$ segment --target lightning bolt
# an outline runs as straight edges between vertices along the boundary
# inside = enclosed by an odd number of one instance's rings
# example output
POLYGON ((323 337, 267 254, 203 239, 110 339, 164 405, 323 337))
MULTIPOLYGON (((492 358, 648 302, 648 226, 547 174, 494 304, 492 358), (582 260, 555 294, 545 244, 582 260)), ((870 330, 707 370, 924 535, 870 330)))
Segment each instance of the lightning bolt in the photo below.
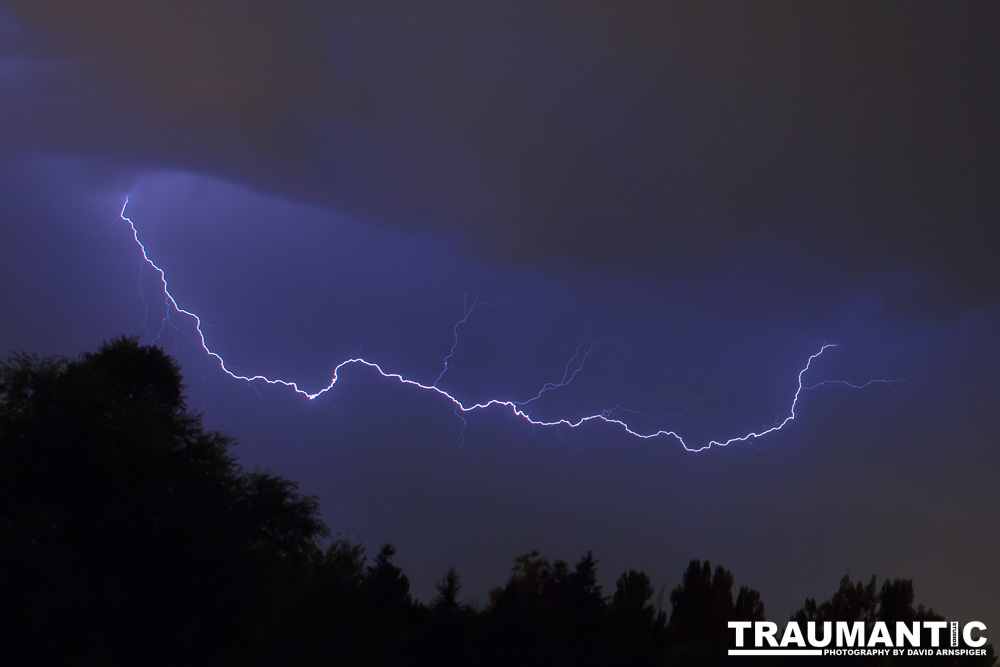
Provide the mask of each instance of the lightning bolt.
POLYGON ((573 355, 567 363, 565 367, 563 376, 561 380, 557 382, 551 382, 545 383, 536 395, 524 401, 514 403, 519 408, 524 408, 540 398, 547 392, 564 387, 570 383, 583 368, 590 355, 594 350, 597 343, 589 340, 589 331, 588 337, 578 345, 573 355))
POLYGON ((469 318, 478 305, 493 305, 503 300, 481 304, 475 297, 470 307, 467 296, 464 316, 454 327, 454 341, 449 353, 444 360, 444 367, 433 383, 427 384, 384 369, 377 363, 360 357, 346 359, 335 366, 328 384, 314 392, 307 391, 293 381, 261 375, 244 375, 231 369, 224 358, 209 347, 203 329, 204 323, 199 315, 181 307, 170 291, 165 271, 152 260, 140 239, 136 224, 125 214, 129 201, 126 197, 119 216, 129 225, 135 242, 141 252, 145 265, 149 266, 159 275, 168 308, 168 314, 161 327, 169 321, 169 308, 190 318, 194 323, 200 344, 205 353, 215 359, 222 371, 234 379, 250 383, 258 382, 283 386, 311 400, 328 392, 337 384, 341 369, 351 366, 360 366, 370 369, 382 377, 419 390, 436 394, 453 406, 457 416, 465 423, 464 414, 495 408, 507 410, 514 416, 533 426, 540 427, 566 427, 575 429, 592 422, 601 422, 618 427, 626 433, 639 439, 673 438, 688 452, 699 452, 715 447, 725 447, 738 443, 746 443, 780 431, 796 419, 796 411, 802 392, 824 386, 841 385, 861 389, 876 383, 893 384, 899 380, 872 380, 860 385, 841 380, 826 380, 809 386, 803 385, 803 379, 815 360, 837 344, 823 344, 820 349, 809 357, 797 376, 797 387, 786 417, 778 419, 769 427, 725 439, 713 440, 703 444, 692 446, 676 431, 665 429, 648 432, 638 431, 616 414, 639 414, 620 407, 573 419, 567 418, 544 420, 533 418, 526 408, 545 393, 565 386, 582 370, 585 362, 594 349, 594 343, 587 340, 579 345, 566 367, 561 381, 546 383, 534 397, 524 401, 496 399, 475 403, 466 403, 438 386, 447 372, 456 353, 459 329, 469 318))
POLYGON ((444 359, 443 368, 435 381, 433 386, 437 386, 451 367, 451 360, 456 356, 456 352, 459 342, 459 328, 468 321, 477 306, 488 307, 496 305, 503 302, 510 303, 512 298, 506 297, 490 302, 479 302, 478 296, 474 296, 471 304, 469 304, 469 297, 468 293, 463 293, 464 299, 463 309, 464 313, 463 318, 457 321, 453 329, 454 339, 448 355, 444 359))
POLYGON ((822 387, 839 386, 845 386, 854 389, 863 389, 876 384, 881 384, 892 385, 901 383, 913 385, 913 383, 906 380, 896 379, 872 379, 860 385, 843 380, 824 380, 818 383, 803 388, 806 390, 810 390, 822 387))

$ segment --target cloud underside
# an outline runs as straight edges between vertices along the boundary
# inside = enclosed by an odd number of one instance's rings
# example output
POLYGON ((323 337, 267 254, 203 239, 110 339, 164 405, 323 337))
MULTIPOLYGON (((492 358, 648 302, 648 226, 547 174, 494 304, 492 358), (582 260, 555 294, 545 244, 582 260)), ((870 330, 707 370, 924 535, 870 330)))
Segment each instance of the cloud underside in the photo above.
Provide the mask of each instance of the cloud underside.
POLYGON ((717 274, 751 268, 763 275, 803 275, 817 285, 833 272, 855 285, 877 278, 887 267, 920 273, 925 300, 962 306, 996 301, 998 280, 997 246, 1000 91, 995 80, 1000 14, 996 6, 917 3, 682 3, 666 7, 632 3, 503 3, 491 8, 457 2, 407 3, 288 3, 197 1, 134 3, 12 0, 4 39, 0 126, 7 148, 99 157, 135 170, 180 169, 210 175, 379 224, 460 237, 468 248, 503 263, 531 263, 559 257, 583 266, 620 267, 669 276, 717 274))

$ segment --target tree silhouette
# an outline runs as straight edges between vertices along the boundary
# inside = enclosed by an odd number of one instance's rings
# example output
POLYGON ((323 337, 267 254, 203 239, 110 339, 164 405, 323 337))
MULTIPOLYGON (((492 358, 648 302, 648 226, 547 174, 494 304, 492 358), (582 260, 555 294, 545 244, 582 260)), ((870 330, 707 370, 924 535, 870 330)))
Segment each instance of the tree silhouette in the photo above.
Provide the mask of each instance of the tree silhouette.
POLYGON ((481 625, 474 610, 468 606, 459 602, 458 596, 462 586, 455 566, 451 565, 440 582, 435 585, 437 593, 431 601, 429 614, 424 617, 422 656, 424 664, 443 665, 458 665, 481 664, 485 659, 477 649, 482 643, 481 625))
POLYGON ((738 604, 733 601, 732 589, 734 581, 732 573, 718 565, 713 573, 709 561, 692 560, 683 576, 682 584, 672 591, 670 597, 672 609, 666 635, 671 645, 667 657, 678 664, 693 665, 718 664, 725 659, 727 650, 732 644, 732 631, 727 627, 730 621, 739 620, 764 621, 764 608, 757 591, 743 587, 739 591, 738 604))
POLYGON ((551 563, 536 551, 517 557, 507 586, 491 591, 487 614, 490 650, 502 665, 511 662, 526 664, 602 664, 600 640, 603 636, 606 604, 597 581, 597 561, 590 552, 580 559, 571 571, 566 561, 558 560, 551 563))
POLYGON ((293 483, 266 472, 243 473, 236 464, 229 437, 204 430, 199 417, 186 410, 179 368, 162 351, 122 337, 74 360, 16 355, 0 366, 0 563, 1 623, 16 641, 7 647, 31 647, 35 662, 128 662, 142 654, 146 663, 207 663, 224 654, 254 655, 256 645, 266 640, 325 530, 315 498, 299 496, 293 483))
POLYGON ((616 583, 616 589, 608 609, 609 640, 614 648, 614 654, 620 662, 635 665, 650 665, 659 663, 658 654, 663 648, 664 617, 657 615, 656 610, 650 602, 655 590, 645 572, 630 570, 621 575, 616 583))
MULTIPOLYGON (((296 484, 266 471, 243 472, 236 462, 231 438, 204 429, 199 416, 187 410, 179 367, 160 350, 122 337, 74 360, 17 355, 0 364, 0 656, 12 664, 189 665, 636 665, 724 665, 733 641, 729 621, 763 621, 765 608, 757 591, 741 586, 734 601, 732 572, 694 559, 670 596, 671 616, 650 604, 654 589, 647 574, 630 569, 621 575, 609 600, 598 582, 598 561, 589 551, 573 565, 532 552, 517 557, 506 585, 491 590, 489 605, 481 612, 459 602, 460 579, 453 565, 442 578, 429 607, 413 600, 408 578, 394 562, 395 548, 386 543, 370 561, 362 544, 338 536, 323 550, 318 541, 327 535, 316 499, 298 494, 296 484)), ((942 618, 915 602, 910 580, 853 582, 846 575, 829 601, 808 600, 792 619, 799 621, 910 622, 942 618)), ((906 664, 991 666, 996 661, 991 646, 986 657, 907 659, 906 664)), ((894 663, 865 657, 823 659, 825 664, 877 665, 894 663)))
MULTIPOLYGON (((864 622, 867 636, 877 621, 891 625, 898 622, 944 621, 943 617, 921 604, 914 607, 914 589, 912 580, 900 579, 886 580, 877 592, 875 575, 866 583, 860 581, 852 582, 848 574, 841 579, 837 590, 829 600, 819 604, 812 598, 807 598, 802 608, 793 614, 792 619, 803 625, 807 622, 864 622)), ((986 656, 907 656, 906 665, 979 665, 986 667, 995 663, 995 655, 992 645, 986 645, 986 656)), ((859 665, 886 665, 895 664, 891 658, 863 657, 837 658, 830 664, 859 665)), ((922 641, 923 646, 930 645, 926 637, 922 641)))
POLYGON ((443 579, 435 587, 437 594, 431 603, 432 610, 438 615, 442 617, 452 616, 460 612, 462 607, 458 601, 458 594, 461 588, 458 575, 454 565, 451 565, 443 579))

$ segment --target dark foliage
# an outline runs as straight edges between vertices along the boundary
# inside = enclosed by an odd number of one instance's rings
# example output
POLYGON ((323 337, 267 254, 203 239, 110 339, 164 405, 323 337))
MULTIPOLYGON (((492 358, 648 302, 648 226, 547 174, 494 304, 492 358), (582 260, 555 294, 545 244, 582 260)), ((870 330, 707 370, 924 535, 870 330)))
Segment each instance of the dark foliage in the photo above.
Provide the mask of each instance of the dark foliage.
MULTIPOLYGON (((944 621, 943 617, 920 604, 913 606, 914 590, 912 581, 896 579, 885 581, 880 589, 876 589, 876 576, 872 576, 868 583, 860 581, 852 583, 849 576, 845 575, 840 582, 839 588, 828 601, 818 604, 811 598, 806 599, 803 607, 793 615, 791 619, 803 624, 808 621, 823 622, 861 622, 869 632, 876 622, 883 622, 893 627, 896 622, 912 623, 919 621, 944 621)), ((960 657, 940 656, 906 656, 905 665, 975 665, 986 667, 994 664, 996 659, 992 645, 987 644, 987 656, 960 657)), ((900 664, 889 659, 853 657, 828 659, 830 665, 887 665, 900 664)), ((926 632, 922 637, 922 646, 931 646, 926 632)))
MULTIPOLYGON (((17 355, 0 365, 0 655, 12 664, 187 665, 715 665, 724 663, 733 638, 727 623, 765 619, 760 593, 743 586, 733 598, 734 575, 723 568, 693 560, 669 598, 673 611, 669 615, 652 602, 654 589, 646 573, 629 570, 617 580, 614 593, 607 597, 598 583, 598 562, 589 551, 573 565, 532 552, 516 558, 507 584, 492 590, 487 608, 479 612, 460 602, 461 582, 455 567, 449 567, 427 607, 411 599, 409 580, 393 562, 395 549, 386 543, 370 562, 362 545, 338 536, 323 550, 319 541, 327 535, 315 498, 298 495, 296 484, 265 471, 243 472, 235 461, 229 437, 204 430, 199 417, 187 411, 178 367, 162 351, 123 337, 75 360, 17 355)), ((829 602, 807 601, 794 620, 906 621, 939 619, 931 610, 913 606, 913 585, 905 580, 853 584, 846 576, 829 602)), ((848 664, 894 664, 858 659, 848 664)), ((965 664, 992 665, 991 657, 965 664)))
POLYGON ((0 629, 9 636, 5 646, 28 650, 32 663, 175 664, 229 660, 251 663, 271 640, 324 532, 315 498, 298 496, 295 484, 267 472, 243 473, 235 463, 229 438, 203 429, 199 418, 185 409, 179 368, 160 349, 140 346, 134 339, 118 339, 75 361, 17 356, 0 366, 0 560, 0 629))

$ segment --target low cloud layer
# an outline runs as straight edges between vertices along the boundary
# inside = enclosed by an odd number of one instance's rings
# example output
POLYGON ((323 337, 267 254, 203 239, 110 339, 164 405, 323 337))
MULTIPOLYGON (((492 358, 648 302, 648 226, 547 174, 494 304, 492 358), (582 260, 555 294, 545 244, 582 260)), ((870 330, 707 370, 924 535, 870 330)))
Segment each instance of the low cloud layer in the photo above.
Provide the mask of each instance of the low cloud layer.
POLYGON ((97 155, 132 170, 179 169, 210 175, 380 224, 460 237, 471 250, 502 262, 532 263, 558 256, 586 266, 636 269, 655 274, 740 277, 751 271, 775 290, 790 274, 803 294, 823 288, 834 271, 847 289, 892 282, 888 275, 916 275, 915 286, 894 294, 903 310, 932 312, 996 301, 1000 275, 991 255, 997 244, 1000 92, 995 84, 1000 12, 994 6, 929 3, 842 3, 823 7, 790 2, 607 6, 603 3, 508 3, 490 8, 440 1, 415 7, 393 3, 288 3, 279 14, 265 2, 77 2, 10 0, 5 36, 2 134, 8 149, 42 146, 51 153, 97 155))

